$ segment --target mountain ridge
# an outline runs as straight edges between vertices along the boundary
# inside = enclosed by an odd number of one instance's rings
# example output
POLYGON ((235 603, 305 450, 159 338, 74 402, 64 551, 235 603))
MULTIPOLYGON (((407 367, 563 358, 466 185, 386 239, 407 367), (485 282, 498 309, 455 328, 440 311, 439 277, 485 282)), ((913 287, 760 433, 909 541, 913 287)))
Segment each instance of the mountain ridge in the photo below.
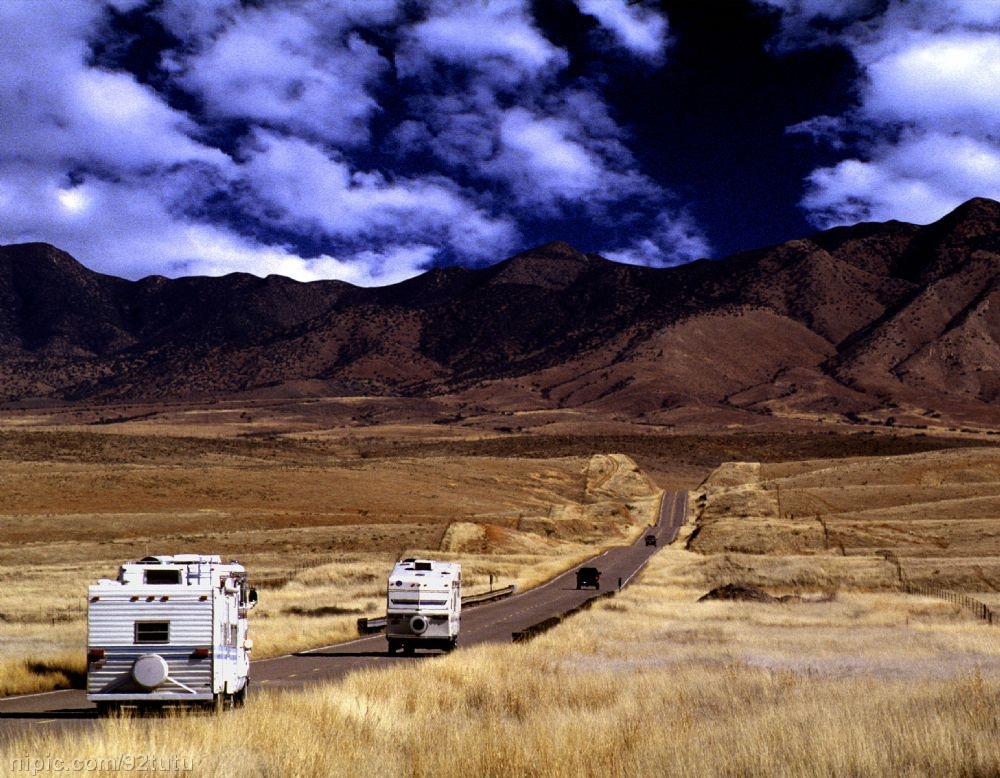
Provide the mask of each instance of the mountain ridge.
POLYGON ((996 423, 992 405, 1000 395, 1000 203, 976 197, 928 226, 871 221, 716 260, 704 260, 668 269, 619 264, 557 240, 479 269, 440 268, 388 287, 364 288, 337 281, 298 282, 281 276, 147 277, 134 282, 91 271, 68 254, 42 242, 0 247, 0 401, 111 401, 227 397, 308 385, 331 395, 454 396, 474 405, 588 408, 658 422, 684 407, 710 407, 761 417, 803 414, 941 413, 996 423))

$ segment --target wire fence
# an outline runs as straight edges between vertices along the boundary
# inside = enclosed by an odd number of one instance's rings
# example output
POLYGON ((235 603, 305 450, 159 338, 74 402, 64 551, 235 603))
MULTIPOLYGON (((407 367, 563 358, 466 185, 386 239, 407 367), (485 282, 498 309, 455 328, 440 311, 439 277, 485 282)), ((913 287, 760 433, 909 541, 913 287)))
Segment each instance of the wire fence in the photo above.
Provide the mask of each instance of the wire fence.
POLYGON ((924 584, 913 583, 907 580, 903 567, 897 555, 893 551, 883 550, 876 553, 895 566, 898 579, 902 587, 907 593, 932 597, 943 599, 956 605, 965 611, 991 625, 1000 623, 1000 614, 981 601, 966 594, 924 584))
POLYGON ((967 612, 985 621, 989 624, 1000 624, 1000 615, 984 603, 966 594, 918 584, 906 584, 907 593, 934 597, 946 600, 957 605, 967 612))

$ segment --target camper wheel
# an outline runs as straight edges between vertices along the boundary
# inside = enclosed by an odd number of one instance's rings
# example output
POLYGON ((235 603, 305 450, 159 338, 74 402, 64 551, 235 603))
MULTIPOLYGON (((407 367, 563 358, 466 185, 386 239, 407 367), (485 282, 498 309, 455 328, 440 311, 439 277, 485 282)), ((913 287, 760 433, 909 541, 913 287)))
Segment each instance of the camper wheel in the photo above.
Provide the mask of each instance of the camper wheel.
POLYGON ((248 677, 243 686, 233 697, 233 703, 234 707, 242 707, 246 704, 249 694, 250 681, 248 677))

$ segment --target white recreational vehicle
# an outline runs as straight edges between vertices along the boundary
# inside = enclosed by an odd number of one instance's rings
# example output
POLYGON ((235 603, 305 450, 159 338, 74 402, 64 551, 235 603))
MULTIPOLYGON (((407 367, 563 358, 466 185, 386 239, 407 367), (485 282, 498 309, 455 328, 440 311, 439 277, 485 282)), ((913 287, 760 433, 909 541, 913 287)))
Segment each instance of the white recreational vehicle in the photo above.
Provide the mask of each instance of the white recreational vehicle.
POLYGON ((386 634, 390 654, 402 648, 408 654, 418 647, 451 650, 457 643, 460 624, 461 602, 461 565, 457 563, 415 559, 403 559, 395 564, 388 578, 387 591, 386 634))
POLYGON ((247 634, 247 613, 256 603, 256 592, 248 587, 245 568, 237 562, 221 563, 219 556, 188 554, 147 557, 121 566, 116 580, 103 579, 88 588, 88 658, 87 698, 105 712, 123 705, 156 706, 177 703, 215 704, 220 709, 227 700, 242 705, 248 694, 251 641, 247 634))

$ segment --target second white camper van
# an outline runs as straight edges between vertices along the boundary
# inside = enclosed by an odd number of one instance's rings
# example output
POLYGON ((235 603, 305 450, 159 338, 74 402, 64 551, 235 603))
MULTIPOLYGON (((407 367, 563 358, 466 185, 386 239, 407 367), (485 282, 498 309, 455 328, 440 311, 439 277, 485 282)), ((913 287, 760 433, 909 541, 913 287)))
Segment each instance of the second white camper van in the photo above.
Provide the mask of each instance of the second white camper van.
POLYGON ((411 558, 398 561, 389 576, 387 586, 386 632, 389 652, 393 653, 401 649, 410 654, 416 648, 440 649, 448 651, 455 647, 459 636, 461 608, 461 565, 457 563, 411 558))

